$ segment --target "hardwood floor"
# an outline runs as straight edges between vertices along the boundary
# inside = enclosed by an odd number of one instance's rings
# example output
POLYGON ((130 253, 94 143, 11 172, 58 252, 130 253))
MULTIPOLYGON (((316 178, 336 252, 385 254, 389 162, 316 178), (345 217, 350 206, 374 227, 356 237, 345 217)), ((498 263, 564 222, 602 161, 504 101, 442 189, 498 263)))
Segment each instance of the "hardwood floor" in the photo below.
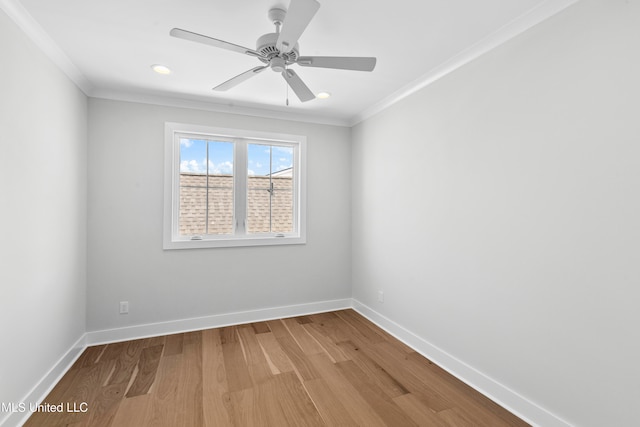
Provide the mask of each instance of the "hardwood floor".
POLYGON ((24 426, 135 426, 334 426, 526 426, 526 423, 456 379, 352 310, 334 312, 88 347, 44 401, 55 406, 62 404, 63 412, 35 412, 24 426))

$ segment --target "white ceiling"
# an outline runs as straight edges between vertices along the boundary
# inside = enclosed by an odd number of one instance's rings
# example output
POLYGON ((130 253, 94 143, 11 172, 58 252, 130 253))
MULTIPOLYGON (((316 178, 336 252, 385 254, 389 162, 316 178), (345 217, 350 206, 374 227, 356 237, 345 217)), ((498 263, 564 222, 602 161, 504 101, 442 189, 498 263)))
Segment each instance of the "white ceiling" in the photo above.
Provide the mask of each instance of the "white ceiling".
POLYGON ((39 35, 41 44, 89 96, 171 103, 190 102, 218 109, 329 122, 351 124, 373 113, 419 86, 429 82, 563 9, 576 0, 396 0, 392 2, 365 0, 320 0, 321 7, 300 40, 301 56, 374 56, 378 58, 376 69, 370 73, 293 66, 313 92, 328 91, 333 96, 326 100, 316 99, 303 104, 289 90, 290 106, 285 106, 286 84, 280 75, 267 70, 227 92, 213 92, 213 87, 242 72, 262 64, 252 57, 171 37, 168 31, 177 27, 252 48, 260 35, 275 31, 266 13, 273 6, 288 7, 289 0, 1 0, 0 4, 28 33, 39 35), (153 72, 149 66, 157 63, 168 65, 174 72, 164 77, 153 72))

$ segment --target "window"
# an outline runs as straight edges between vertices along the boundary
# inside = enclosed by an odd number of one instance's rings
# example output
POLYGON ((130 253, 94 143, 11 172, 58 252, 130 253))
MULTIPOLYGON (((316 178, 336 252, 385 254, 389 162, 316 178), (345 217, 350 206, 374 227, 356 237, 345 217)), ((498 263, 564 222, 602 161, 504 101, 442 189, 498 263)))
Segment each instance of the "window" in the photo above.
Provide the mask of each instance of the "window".
POLYGON ((207 127, 174 123, 165 123, 165 186, 164 249, 293 244, 305 243, 305 153, 306 137, 303 136, 207 127))

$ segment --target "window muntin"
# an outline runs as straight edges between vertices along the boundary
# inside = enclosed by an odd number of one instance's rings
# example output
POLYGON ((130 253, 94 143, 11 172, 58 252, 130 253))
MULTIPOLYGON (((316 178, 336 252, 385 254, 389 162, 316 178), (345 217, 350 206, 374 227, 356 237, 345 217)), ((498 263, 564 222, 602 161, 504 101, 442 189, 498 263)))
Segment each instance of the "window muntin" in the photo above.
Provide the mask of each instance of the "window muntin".
POLYGON ((306 165, 305 150, 306 138, 302 136, 216 128, 171 123, 165 125, 165 194, 164 249, 204 247, 241 246, 305 243, 306 165))

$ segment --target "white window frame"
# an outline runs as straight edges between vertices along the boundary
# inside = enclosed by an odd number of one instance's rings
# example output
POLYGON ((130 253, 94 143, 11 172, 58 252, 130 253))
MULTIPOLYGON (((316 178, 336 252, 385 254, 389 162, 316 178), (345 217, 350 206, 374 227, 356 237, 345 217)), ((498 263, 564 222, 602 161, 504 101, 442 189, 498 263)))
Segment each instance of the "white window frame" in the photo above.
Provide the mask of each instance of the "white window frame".
POLYGON ((165 122, 164 201, 163 244, 164 250, 203 248, 306 244, 306 136, 216 127, 170 122, 165 122), (179 231, 180 149, 180 137, 185 135, 211 137, 234 142, 234 233, 227 235, 204 235, 196 241, 190 236, 180 236, 179 231), (293 207, 293 221, 294 231, 290 233, 247 233, 246 220, 247 192, 247 175, 248 167, 247 148, 248 144, 260 144, 287 145, 293 147, 293 178, 294 182, 293 207))

